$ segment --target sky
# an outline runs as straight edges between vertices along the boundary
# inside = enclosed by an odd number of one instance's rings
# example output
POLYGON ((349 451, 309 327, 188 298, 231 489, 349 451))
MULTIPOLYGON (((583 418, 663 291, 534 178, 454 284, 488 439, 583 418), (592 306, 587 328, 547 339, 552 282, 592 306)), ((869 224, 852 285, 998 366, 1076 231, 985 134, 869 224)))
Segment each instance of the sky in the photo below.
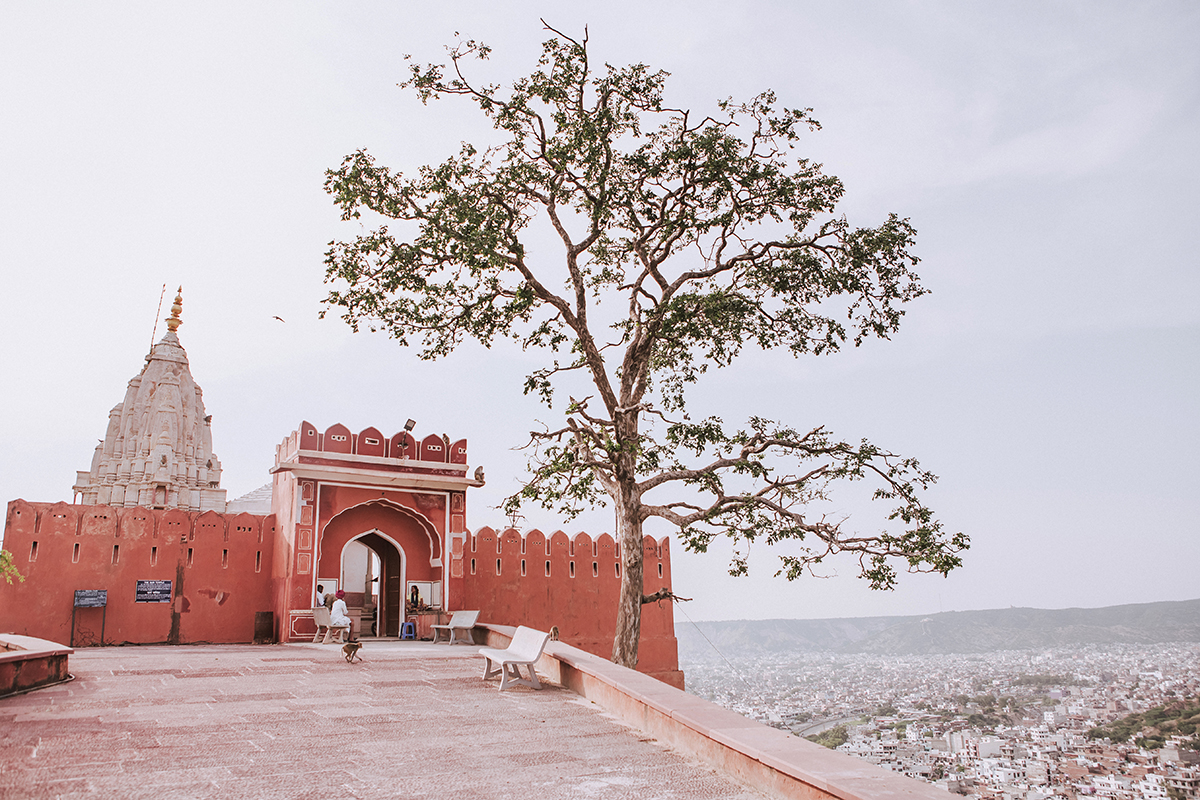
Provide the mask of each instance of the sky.
MULTIPOLYGON (((728 547, 694 555, 672 547, 678 621, 890 615, 1018 606, 1064 609, 1200 597, 1200 311, 1200 262, 1194 242, 1200 218, 1200 7, 1191 2, 945 2, 379 3, 42 3, 0 7, 0 500, 64 501, 151 344, 161 289, 184 286, 182 342, 204 396, 230 499, 267 484, 275 446, 303 421, 396 432, 411 417, 417 431, 468 439, 471 467, 484 466, 488 484, 467 497, 470 528, 508 523, 496 506, 520 486, 528 431, 553 414, 520 391, 532 358, 510 347, 465 346, 444 361, 424 362, 381 335, 355 334, 333 313, 321 320, 327 243, 355 235, 323 191, 324 172, 359 147, 406 173, 493 134, 466 103, 422 104, 396 85, 406 77, 404 56, 439 62, 459 34, 491 44, 492 59, 476 66, 479 80, 507 82, 531 71, 547 33, 538 18, 575 35, 587 28, 594 61, 646 64, 669 71, 668 101, 700 112, 772 88, 787 107, 810 107, 823 127, 800 147, 847 186, 842 211, 857 225, 877 224, 893 210, 917 226, 921 281, 932 293, 914 302, 893 338, 815 360, 757 353, 706 381, 693 395, 693 416, 768 417, 872 441, 918 459, 942 478, 927 498, 946 528, 972 537, 962 567, 949 576, 903 575, 895 592, 871 592, 850 560, 834 560, 821 577, 785 582, 768 547, 753 549, 749 578, 727 577, 728 547)), ((611 509, 599 509, 571 522, 530 509, 524 528, 611 533, 611 509)), ((853 496, 839 512, 858 522, 853 496)))

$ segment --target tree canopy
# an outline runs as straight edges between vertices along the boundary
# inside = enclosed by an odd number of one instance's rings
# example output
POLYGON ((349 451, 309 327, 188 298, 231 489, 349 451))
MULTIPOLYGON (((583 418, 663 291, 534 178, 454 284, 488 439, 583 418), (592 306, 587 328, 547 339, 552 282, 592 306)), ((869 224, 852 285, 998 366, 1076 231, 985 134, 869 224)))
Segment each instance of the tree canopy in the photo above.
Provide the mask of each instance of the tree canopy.
POLYGON ((945 532, 920 495, 936 478, 913 460, 864 441, 843 441, 818 423, 797 427, 752 415, 734 428, 715 415, 693 419, 687 391, 711 369, 729 367, 749 347, 799 356, 830 354, 871 337, 887 338, 900 326, 904 304, 926 293, 915 272, 915 227, 894 213, 874 227, 854 227, 837 210, 843 183, 794 151, 803 134, 820 129, 810 110, 785 107, 770 90, 743 102, 722 100, 706 116, 667 106, 663 96, 667 74, 642 65, 593 65, 586 36, 578 40, 551 28, 536 70, 508 86, 473 84, 465 74, 466 61, 487 58, 490 48, 471 39, 449 49, 449 64, 411 64, 406 86, 425 101, 457 96, 474 103, 498 131, 500 143, 478 148, 465 142, 452 157, 405 177, 360 149, 327 174, 326 187, 347 220, 369 213, 382 221, 378 228, 330 245, 326 260, 329 304, 356 330, 364 323, 435 360, 471 337, 489 348, 506 339, 546 357, 524 380, 524 389, 554 407, 557 388, 567 392, 561 424, 531 431, 529 480, 507 501, 510 511, 530 502, 570 515, 599 502, 612 501, 623 567, 614 661, 635 665, 643 600, 641 526, 652 517, 671 523, 686 548, 702 552, 721 535, 736 543, 732 573, 744 573, 750 544, 790 542, 779 572, 793 580, 840 552, 857 557, 860 575, 875 589, 893 588, 899 563, 910 571, 947 573, 959 565, 969 538, 945 532), (838 481, 871 480, 893 530, 860 532, 808 509, 838 481), (558 242, 557 255, 546 254, 539 231, 558 242))

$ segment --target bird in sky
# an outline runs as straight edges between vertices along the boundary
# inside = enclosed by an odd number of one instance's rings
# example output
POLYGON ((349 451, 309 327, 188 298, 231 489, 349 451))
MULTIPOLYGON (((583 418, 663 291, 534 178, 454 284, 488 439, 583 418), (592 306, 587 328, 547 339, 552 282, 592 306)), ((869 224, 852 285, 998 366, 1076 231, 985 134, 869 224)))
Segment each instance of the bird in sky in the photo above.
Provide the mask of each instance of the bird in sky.
POLYGON ((286 322, 285 320, 280 317, 274 314, 272 318, 277 320, 281 322, 286 322))

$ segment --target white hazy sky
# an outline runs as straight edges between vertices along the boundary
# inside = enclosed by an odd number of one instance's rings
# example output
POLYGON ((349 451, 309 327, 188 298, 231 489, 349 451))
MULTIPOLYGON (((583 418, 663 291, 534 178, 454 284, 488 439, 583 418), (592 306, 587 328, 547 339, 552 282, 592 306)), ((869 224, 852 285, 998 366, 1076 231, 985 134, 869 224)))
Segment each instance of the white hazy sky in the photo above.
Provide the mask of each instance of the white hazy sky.
MULTIPOLYGON (((848 186, 844 210, 857 224, 876 224, 888 210, 913 218, 928 296, 913 304, 897 337, 828 359, 750 358, 697 391, 693 415, 768 416, 871 440, 917 458, 943 478, 929 498, 948 528, 971 535, 965 566, 951 576, 903 576, 897 592, 873 593, 855 578, 852 562, 833 562, 829 579, 772 580, 773 555, 756 550, 749 579, 724 577, 724 554, 674 554, 676 592, 695 598, 676 619, 861 616, 1009 606, 1069 607, 1200 597, 1200 412, 1200 262, 1200 5, 1189 2, 689 2, 656 3, 6 3, 0 13, 0 499, 64 500, 148 348, 161 286, 185 286, 183 341, 214 422, 214 441, 231 499, 266 483, 275 447, 301 420, 394 432, 411 416, 422 431, 469 438, 471 464, 485 467, 489 484, 469 498, 469 525, 504 524, 495 506, 516 487, 525 459, 513 449, 545 410, 520 394, 527 357, 509 348, 467 348, 441 363, 423 363, 382 336, 354 335, 336 318, 319 321, 326 242, 351 235, 322 189, 323 173, 360 146, 406 172, 450 155, 461 141, 488 135, 465 103, 424 106, 395 86, 405 75, 403 54, 438 61, 457 30, 496 48, 479 76, 504 81, 529 72, 544 37, 538 17, 572 33, 588 25, 596 61, 644 62, 672 73, 667 95, 675 105, 706 111, 716 99, 774 89, 788 106, 812 107, 825 128, 803 146, 848 186)), ((599 534, 612 528, 603 510, 565 527, 599 534)), ((530 511, 525 525, 554 531, 562 522, 530 511)))

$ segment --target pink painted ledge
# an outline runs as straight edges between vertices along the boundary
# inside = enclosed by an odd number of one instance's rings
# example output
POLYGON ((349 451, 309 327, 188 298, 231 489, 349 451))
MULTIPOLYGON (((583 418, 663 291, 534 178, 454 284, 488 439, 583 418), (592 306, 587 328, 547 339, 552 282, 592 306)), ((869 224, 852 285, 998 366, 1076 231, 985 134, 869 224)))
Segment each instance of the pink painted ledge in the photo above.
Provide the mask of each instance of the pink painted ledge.
MULTIPOLYGON (((771 796, 787 798, 857 800, 945 800, 946 792, 933 786, 881 768, 754 721, 657 680, 561 642, 549 642, 536 669, 542 675, 588 699, 633 726, 771 796)), ((477 628, 486 630, 488 647, 506 647, 516 628, 482 623, 477 628)))
POLYGON ((0 697, 68 680, 68 658, 74 651, 69 647, 54 642, 33 637, 13 634, 0 634, 0 697))

